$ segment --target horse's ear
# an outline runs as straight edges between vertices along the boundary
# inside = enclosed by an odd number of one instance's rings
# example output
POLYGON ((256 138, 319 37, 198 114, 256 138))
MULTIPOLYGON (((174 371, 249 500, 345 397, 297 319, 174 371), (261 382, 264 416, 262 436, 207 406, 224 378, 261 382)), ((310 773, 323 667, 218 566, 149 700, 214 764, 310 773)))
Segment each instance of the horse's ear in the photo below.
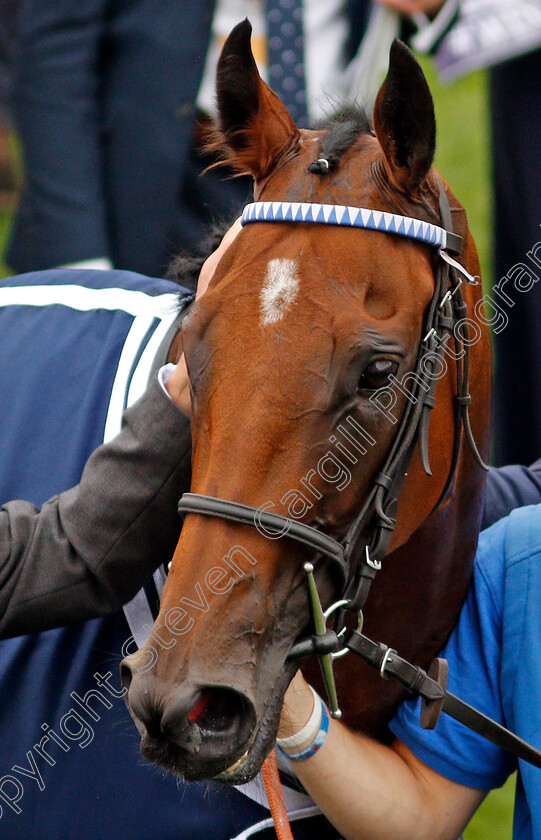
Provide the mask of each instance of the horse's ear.
POLYGON ((247 18, 232 30, 224 45, 218 64, 217 75, 217 97, 220 133, 232 155, 232 164, 240 170, 252 172, 257 182, 272 170, 281 154, 292 148, 299 142, 300 134, 288 111, 279 98, 260 78, 251 48, 251 26, 247 18))
POLYGON ((427 175, 434 158, 436 135, 436 126, 433 101, 426 79, 420 66, 407 46, 396 39, 391 46, 389 70, 377 97, 374 112, 374 128, 383 151, 387 174, 394 185, 406 192, 416 191, 427 175))

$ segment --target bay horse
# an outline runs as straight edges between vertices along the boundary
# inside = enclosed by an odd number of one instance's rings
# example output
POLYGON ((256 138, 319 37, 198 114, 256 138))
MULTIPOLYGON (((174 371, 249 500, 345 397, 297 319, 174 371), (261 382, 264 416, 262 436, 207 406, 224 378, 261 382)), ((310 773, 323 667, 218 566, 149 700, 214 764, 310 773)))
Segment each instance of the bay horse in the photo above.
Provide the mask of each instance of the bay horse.
MULTIPOLYGON (((432 98, 421 69, 407 47, 396 41, 391 51, 389 71, 376 101, 372 128, 361 110, 349 111, 319 130, 298 130, 282 102, 259 77, 250 46, 250 27, 247 21, 235 27, 222 50, 217 77, 220 140, 236 170, 253 174, 256 208, 216 269, 211 285, 182 325, 182 342, 191 381, 193 445, 192 493, 288 516, 340 541, 366 499, 406 416, 435 291, 436 250, 430 245, 388 231, 303 222, 302 212, 333 213, 332 207, 365 208, 396 224, 399 216, 441 228, 439 176, 434 169, 435 122, 432 98), (278 207, 286 214, 274 222, 256 223, 278 207)), ((195 511, 187 513, 162 598, 159 616, 147 644, 121 667, 128 706, 141 735, 144 756, 189 780, 215 778, 238 784, 252 779, 274 744, 284 693, 299 663, 290 657, 292 648, 310 629, 311 617, 303 564, 312 559, 323 606, 328 607, 344 592, 335 565, 302 543, 263 525, 256 527, 195 511)), ((442 647, 456 620, 469 583, 479 528, 485 472, 466 444, 457 449, 456 427, 470 400, 457 381, 459 342, 454 338, 437 382, 425 454, 413 453, 404 475, 394 532, 363 612, 365 630, 423 668, 442 647), (455 447, 452 485, 447 487, 455 447)), ((336 686, 347 725, 376 737, 387 738, 386 724, 405 694, 400 686, 385 681, 349 656, 337 661, 336 686)), ((481 285, 462 283, 470 328, 471 430, 483 457, 487 455, 489 428, 490 344, 481 306, 481 285)), ((479 275, 478 258, 463 208, 445 185, 453 229, 464 241, 460 262, 470 275, 479 275)), ((318 671, 313 662, 304 666, 307 679, 319 686, 318 671)))

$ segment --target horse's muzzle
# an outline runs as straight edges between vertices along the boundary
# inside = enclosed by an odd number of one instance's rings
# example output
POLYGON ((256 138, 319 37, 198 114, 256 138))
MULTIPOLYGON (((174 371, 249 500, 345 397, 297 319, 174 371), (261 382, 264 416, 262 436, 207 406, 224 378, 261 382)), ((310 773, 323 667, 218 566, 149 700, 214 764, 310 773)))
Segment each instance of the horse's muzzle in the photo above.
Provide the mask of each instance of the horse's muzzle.
POLYGON ((189 780, 207 779, 222 774, 246 753, 256 725, 255 705, 243 694, 226 686, 203 686, 184 681, 181 687, 163 684, 151 674, 140 673, 125 659, 120 666, 122 684, 126 690, 125 699, 129 711, 142 737, 141 750, 146 758, 189 780))

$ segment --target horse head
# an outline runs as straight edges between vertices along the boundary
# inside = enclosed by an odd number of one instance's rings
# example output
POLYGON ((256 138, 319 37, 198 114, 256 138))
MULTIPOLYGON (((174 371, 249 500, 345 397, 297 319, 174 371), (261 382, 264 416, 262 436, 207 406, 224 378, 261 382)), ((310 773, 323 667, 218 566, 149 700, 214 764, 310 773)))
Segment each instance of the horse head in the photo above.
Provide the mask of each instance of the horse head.
MULTIPOLYGON (((373 487, 408 409, 435 284, 436 251, 432 246, 391 232, 302 221, 316 205, 367 208, 380 220, 385 213, 440 227, 440 179, 433 167, 435 123, 432 99, 423 72, 407 48, 396 41, 391 51, 389 72, 376 100, 373 131, 361 109, 349 109, 319 130, 298 130, 281 101, 259 77, 250 47, 250 28, 247 20, 234 29, 223 48, 217 76, 220 139, 233 165, 255 177, 254 196, 261 214, 281 206, 286 221, 246 224, 219 264, 209 288, 182 325, 182 342, 191 380, 193 445, 192 492, 244 504, 308 524, 340 541, 373 487)), ((303 564, 312 559, 322 603, 327 606, 342 595, 344 581, 335 564, 314 556, 314 550, 260 520, 259 528, 191 511, 186 518, 164 590, 159 616, 147 644, 121 666, 128 705, 141 734, 143 755, 189 779, 217 777, 238 783, 254 776, 274 742, 283 696, 297 666, 288 656, 295 642, 309 630, 311 619, 303 564)), ((456 467, 450 491, 445 493, 462 406, 456 407, 458 344, 455 336, 440 359, 427 448, 423 458, 413 451, 400 495, 396 526, 383 564, 365 608, 365 626, 376 636, 423 666, 437 653, 453 625, 468 584, 479 525, 483 473, 466 445, 455 453, 456 467)), ((341 660, 337 679, 347 723, 379 736, 401 696, 401 689, 379 680, 361 664, 341 660)), ((477 317, 480 287, 462 285, 469 310, 472 407, 470 425, 483 453, 487 449, 489 350, 486 327, 477 317)), ((480 270, 463 208, 445 187, 455 232, 465 240, 460 260, 471 275, 480 270)))

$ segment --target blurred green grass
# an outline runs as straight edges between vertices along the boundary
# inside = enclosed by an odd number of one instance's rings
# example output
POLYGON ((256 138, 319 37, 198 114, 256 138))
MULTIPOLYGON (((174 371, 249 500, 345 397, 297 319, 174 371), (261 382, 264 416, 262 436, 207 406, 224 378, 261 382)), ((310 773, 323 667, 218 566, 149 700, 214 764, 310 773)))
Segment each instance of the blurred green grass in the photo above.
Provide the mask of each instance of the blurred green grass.
POLYGON ((490 793, 477 812, 464 833, 465 840, 509 840, 512 836, 512 818, 516 779, 514 774, 502 788, 490 793))
MULTIPOLYGON (((470 225, 479 251, 484 281, 489 285, 491 278, 491 192, 489 168, 490 151, 487 128, 488 118, 486 79, 483 74, 474 74, 447 87, 442 87, 438 82, 429 60, 423 60, 423 65, 434 96, 438 126, 438 141, 436 165, 457 197, 466 208, 470 225)), ((508 840, 511 836, 512 813, 514 792, 514 777, 503 788, 489 795, 468 827, 465 833, 465 840, 508 840)), ((0 254, 3 254, 10 227, 10 212, 0 212, 0 254)), ((9 275, 9 269, 0 260, 0 278, 9 275)))
POLYGON ((11 212, 5 210, 0 212, 0 252, 1 256, 0 261, 0 279, 1 279, 7 276, 11 273, 9 269, 4 262, 4 257, 5 247, 8 238, 11 225, 11 212))
POLYGON ((442 86, 439 82, 430 61, 425 59, 422 63, 434 97, 437 123, 437 147, 435 164, 467 212, 469 225, 475 240, 479 253, 484 283, 490 285, 492 270, 492 197, 490 167, 489 114, 486 76, 482 73, 472 74, 450 85, 442 86))
MULTIPOLYGON (((5 263, 5 252, 12 223, 13 209, 9 206, 11 201, 7 200, 4 207, 0 202, 0 280, 5 277, 13 273, 5 263)), ((21 182, 21 157, 19 144, 13 135, 10 139, 11 154, 16 175, 18 181, 21 182)))

